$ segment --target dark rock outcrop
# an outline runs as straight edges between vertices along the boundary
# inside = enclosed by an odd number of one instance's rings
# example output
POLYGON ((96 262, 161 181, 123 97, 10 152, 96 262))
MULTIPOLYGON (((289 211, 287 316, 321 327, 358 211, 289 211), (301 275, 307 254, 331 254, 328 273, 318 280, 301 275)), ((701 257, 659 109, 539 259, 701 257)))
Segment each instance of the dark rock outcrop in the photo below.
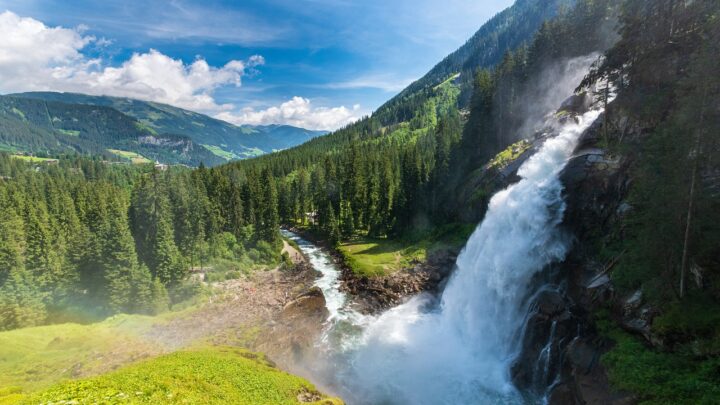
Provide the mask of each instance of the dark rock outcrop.
POLYGON ((426 261, 416 263, 412 268, 396 272, 390 275, 370 278, 358 276, 347 266, 343 266, 342 277, 343 282, 341 289, 352 296, 357 310, 367 314, 376 313, 391 308, 400 304, 409 297, 425 291, 437 291, 450 273, 454 266, 457 253, 447 250, 432 253, 426 261))
MULTIPOLYGON (((617 259, 599 263, 596 257, 596 246, 592 244, 599 237, 618 229, 618 224, 633 207, 626 200, 631 181, 629 167, 633 157, 612 155, 601 147, 606 134, 603 125, 605 119, 601 116, 581 137, 575 152, 560 176, 565 188, 564 194, 567 207, 562 225, 576 240, 566 260, 556 268, 549 270, 555 279, 548 288, 531 299, 531 308, 525 327, 522 350, 512 370, 514 379, 519 386, 546 398, 550 404, 618 404, 633 403, 633 398, 623 393, 613 393, 599 358, 611 347, 596 331, 592 314, 599 309, 621 302, 625 306, 617 311, 623 314, 621 324, 627 329, 651 338, 649 327, 653 314, 652 309, 644 305, 641 296, 618 297, 609 275, 617 259)), ((610 136, 616 138, 641 136, 642 128, 619 114, 613 113, 610 136)), ((579 113, 585 105, 583 100, 573 99, 563 104, 563 111, 579 113)))

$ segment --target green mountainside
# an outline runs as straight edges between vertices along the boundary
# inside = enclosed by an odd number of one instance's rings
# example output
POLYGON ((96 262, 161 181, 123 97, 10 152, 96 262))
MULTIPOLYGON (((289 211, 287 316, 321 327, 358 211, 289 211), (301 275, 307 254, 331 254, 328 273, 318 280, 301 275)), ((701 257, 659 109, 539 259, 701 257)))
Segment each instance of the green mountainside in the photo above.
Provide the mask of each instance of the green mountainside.
MULTIPOLYGON (((285 267, 287 256, 280 255, 280 223, 299 228, 336 248, 350 270, 342 276, 389 286, 390 276, 427 263, 437 242, 458 246, 483 217, 491 195, 517 180, 515 170, 546 137, 526 127, 527 121, 555 111, 558 122, 572 119, 592 102, 606 104, 604 114, 581 136, 580 147, 561 175, 565 189, 563 229, 576 238, 567 259, 553 267, 547 286, 562 285, 525 325, 546 331, 523 344, 523 355, 549 346, 558 363, 557 384, 540 386, 549 403, 591 403, 594 394, 618 395, 623 403, 715 403, 720 392, 720 91, 720 3, 716 0, 521 0, 494 18, 464 45, 371 116, 325 136, 285 126, 238 127, 178 108, 126 99, 55 93, 35 93, 0 97, 0 330, 59 322, 78 307, 95 308, 89 319, 120 313, 158 314, 203 295, 188 281, 190 269, 211 265, 232 279, 240 270, 285 267), (72 152, 209 165, 286 148, 279 152, 209 168, 157 170, 147 166, 112 165, 100 159, 17 157, 3 151, 72 152), (561 99, 544 100, 543 95, 558 85, 569 61, 584 60, 581 71, 561 99)), ((284 378, 262 361, 250 364, 242 353, 190 352, 165 357, 98 378, 66 383, 29 397, 29 401, 104 400, 94 392, 138 383, 137 392, 160 394, 154 375, 197 365, 201 373, 213 374, 217 367, 275 381, 290 400, 301 389, 313 390, 304 381, 284 378)), ((194 382, 184 374, 168 382, 191 402, 204 401, 206 394, 241 403, 234 390, 213 393, 183 389, 194 382)), ((523 390, 523 377, 513 365, 513 381, 523 390)))
POLYGON ((458 81, 461 91, 459 99, 461 107, 467 107, 472 94, 474 75, 478 69, 489 68, 499 64, 508 51, 513 51, 529 41, 544 22, 565 11, 574 4, 576 0, 548 0, 544 1, 528 0, 518 0, 510 7, 499 13, 487 22, 461 47, 446 57, 421 78, 414 82, 378 109, 373 115, 386 125, 411 118, 414 110, 413 100, 419 97, 427 90, 441 83, 451 76, 458 75, 458 81))
POLYGON ((602 28, 611 20, 612 6, 610 1, 583 1, 556 14, 559 6, 556 2, 522 1, 488 23, 492 28, 501 25, 498 32, 484 26, 469 44, 480 44, 467 60, 473 60, 480 54, 497 54, 496 65, 470 74, 474 93, 467 107, 463 107, 462 94, 467 85, 461 75, 451 73, 436 82, 432 75, 420 80, 427 85, 387 104, 370 117, 326 136, 319 137, 298 147, 254 159, 234 163, 220 170, 261 171, 268 168, 280 179, 281 215, 285 222, 305 221, 304 213, 316 212, 315 224, 335 239, 352 237, 357 231, 377 237, 401 237, 431 232, 436 227, 451 222, 477 222, 491 194, 474 183, 473 172, 509 145, 518 141, 528 110, 524 107, 537 84, 545 82, 545 71, 555 69, 571 58, 583 57, 608 47, 602 28), (490 40, 511 27, 498 21, 523 21, 541 28, 499 46, 497 40, 490 40), (518 42, 517 48, 499 52, 518 42), (557 15, 550 20, 542 21, 546 15, 557 15))
POLYGON ((193 166, 203 163, 209 166, 215 165, 231 160, 251 157, 298 145, 324 133, 288 126, 246 126, 240 127, 200 114, 162 104, 122 98, 66 93, 38 92, 0 96, 0 148, 5 150, 55 154, 60 153, 78 152, 86 154, 108 154, 108 149, 126 150, 165 163, 181 163, 193 166))

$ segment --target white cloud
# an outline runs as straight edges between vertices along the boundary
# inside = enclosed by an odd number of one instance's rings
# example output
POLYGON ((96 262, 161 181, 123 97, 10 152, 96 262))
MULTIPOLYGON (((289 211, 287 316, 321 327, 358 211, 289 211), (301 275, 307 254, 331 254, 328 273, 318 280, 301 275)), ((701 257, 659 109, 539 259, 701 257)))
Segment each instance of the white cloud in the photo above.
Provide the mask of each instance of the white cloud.
POLYGON ((92 43, 102 46, 107 44, 107 40, 84 35, 85 26, 76 28, 50 27, 32 18, 23 18, 7 10, 0 14, 0 68, 0 92, 12 92, 42 90, 82 92, 90 94, 129 97, 165 103, 189 109, 206 112, 228 111, 234 107, 228 104, 218 105, 213 96, 214 89, 227 85, 240 86, 242 77, 246 70, 265 63, 263 57, 256 55, 245 61, 233 60, 221 67, 210 66, 202 57, 189 64, 151 49, 148 53, 136 53, 118 67, 106 66, 103 60, 90 58, 83 54, 82 50, 92 43))
POLYGON ((263 110, 256 110, 252 108, 245 108, 238 114, 227 111, 219 113, 214 117, 238 125, 246 124, 255 125, 286 124, 309 129, 326 130, 333 130, 356 121, 361 117, 360 105, 354 105, 351 109, 344 106, 336 107, 313 107, 309 99, 296 96, 278 106, 274 106, 263 110))

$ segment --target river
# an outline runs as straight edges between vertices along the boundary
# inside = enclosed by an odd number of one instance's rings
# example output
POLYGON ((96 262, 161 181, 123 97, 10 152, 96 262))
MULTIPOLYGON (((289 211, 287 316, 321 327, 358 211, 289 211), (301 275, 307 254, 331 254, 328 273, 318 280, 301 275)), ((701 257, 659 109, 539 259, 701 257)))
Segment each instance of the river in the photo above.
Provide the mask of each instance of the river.
POLYGON ((312 264, 322 275, 316 283, 325 293, 330 317, 318 346, 325 360, 309 366, 316 381, 338 393, 350 404, 505 404, 542 403, 544 398, 532 398, 516 389, 510 376, 510 367, 519 352, 524 318, 527 312, 533 277, 550 264, 564 259, 571 241, 559 228, 565 208, 559 176, 573 152, 580 136, 603 112, 599 109, 593 109, 572 119, 560 120, 552 115, 545 124, 544 141, 518 171, 519 181, 492 196, 485 218, 471 236, 456 262, 456 268, 440 297, 422 294, 397 307, 376 316, 363 316, 350 309, 348 297, 339 290, 339 270, 322 250, 295 235, 285 233, 297 242, 312 264))

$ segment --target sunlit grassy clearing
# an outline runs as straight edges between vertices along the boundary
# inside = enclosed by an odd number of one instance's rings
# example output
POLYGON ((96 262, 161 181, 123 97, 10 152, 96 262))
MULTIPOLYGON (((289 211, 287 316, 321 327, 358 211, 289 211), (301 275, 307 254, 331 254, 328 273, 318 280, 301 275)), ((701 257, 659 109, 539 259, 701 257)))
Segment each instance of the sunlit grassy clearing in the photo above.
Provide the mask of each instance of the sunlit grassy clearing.
POLYGON ((108 149, 108 152, 120 157, 130 160, 134 164, 140 164, 153 163, 151 159, 146 158, 138 153, 113 149, 108 149))
POLYGON ((88 379, 65 382, 52 387, 44 392, 33 394, 19 401, 19 403, 144 403, 148 404, 169 403, 273 405, 300 404, 299 395, 309 394, 317 399, 313 404, 342 405, 340 400, 325 397, 318 393, 313 385, 303 379, 284 372, 276 368, 261 355, 235 348, 215 347, 174 353, 139 363, 105 375, 88 379))

